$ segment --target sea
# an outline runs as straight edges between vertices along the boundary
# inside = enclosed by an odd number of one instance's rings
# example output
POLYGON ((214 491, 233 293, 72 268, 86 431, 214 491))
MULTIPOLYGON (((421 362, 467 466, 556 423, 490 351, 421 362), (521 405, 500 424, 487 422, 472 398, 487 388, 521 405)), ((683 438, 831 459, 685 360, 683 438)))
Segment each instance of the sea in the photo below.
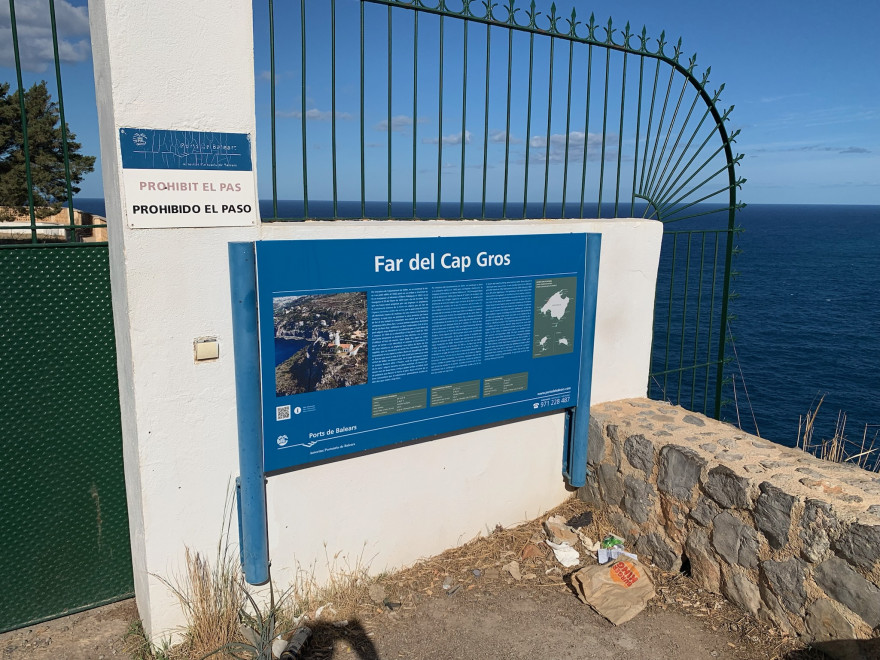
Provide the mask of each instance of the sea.
POLYGON ((301 349, 311 344, 311 341, 299 339, 281 339, 277 338, 274 340, 275 360, 275 364, 279 365, 291 357, 301 349))
MULTIPOLYGON (((880 205, 777 205, 751 204, 738 212, 737 221, 745 231, 737 235, 734 268, 739 274, 731 286, 738 296, 731 304, 733 342, 727 351, 734 356, 725 373, 737 384, 736 402, 725 405, 722 417, 747 431, 791 447, 797 442, 799 421, 822 400, 815 424, 814 441, 833 436, 839 416, 846 414, 846 437, 860 443, 864 433, 880 442, 880 205)), ((302 202, 278 200, 278 217, 295 217, 302 213, 302 202)), ((104 215, 103 199, 77 198, 76 208, 104 215)), ((328 215, 333 211, 329 202, 311 202, 310 215, 328 215)), ((388 215, 387 203, 368 203, 367 215, 388 215)), ((359 204, 339 203, 340 215, 358 216, 359 204)), ((417 216, 437 215, 433 204, 419 205, 417 216)), ((441 215, 459 216, 458 204, 442 205, 441 215)), ((392 215, 411 213, 411 204, 393 204, 392 215)), ((273 216, 272 201, 264 200, 260 204, 263 217, 273 216)), ((560 204, 548 204, 546 217, 559 217, 560 204)), ((487 204, 486 215, 501 216, 500 204, 487 204)), ((479 205, 465 204, 465 217, 480 214, 479 205)), ((527 216, 538 217, 543 210, 539 205, 529 205, 527 216)), ((297 342, 285 342, 275 350, 294 352, 297 342)), ((614 209, 603 205, 603 217, 609 217, 614 209)), ((725 392, 725 399, 732 400, 731 391, 725 392)))

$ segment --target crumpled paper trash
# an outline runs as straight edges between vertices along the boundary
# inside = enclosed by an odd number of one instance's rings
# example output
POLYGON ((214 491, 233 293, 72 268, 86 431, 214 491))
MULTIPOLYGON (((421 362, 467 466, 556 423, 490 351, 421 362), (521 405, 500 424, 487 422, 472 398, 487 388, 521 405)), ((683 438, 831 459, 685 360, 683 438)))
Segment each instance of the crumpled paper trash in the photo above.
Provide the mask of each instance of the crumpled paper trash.
POLYGON ((557 544, 564 543, 574 546, 579 541, 578 533, 566 524, 565 520, 562 516, 554 515, 544 521, 543 526, 549 540, 557 544))
POLYGON ((588 536, 582 532, 578 531, 578 535, 582 544, 587 551, 595 553, 600 549, 600 542, 594 541, 588 536))
POLYGON ((654 587, 644 566, 636 560, 628 559, 621 559, 608 564, 586 567, 572 574, 572 583, 576 590, 578 597, 600 614, 616 625, 622 624, 636 616, 655 595, 654 587))
POLYGON ((577 550, 567 543, 561 543, 557 544, 549 540, 545 542, 552 549, 557 560, 565 567, 570 567, 578 565, 580 562, 580 556, 577 550))

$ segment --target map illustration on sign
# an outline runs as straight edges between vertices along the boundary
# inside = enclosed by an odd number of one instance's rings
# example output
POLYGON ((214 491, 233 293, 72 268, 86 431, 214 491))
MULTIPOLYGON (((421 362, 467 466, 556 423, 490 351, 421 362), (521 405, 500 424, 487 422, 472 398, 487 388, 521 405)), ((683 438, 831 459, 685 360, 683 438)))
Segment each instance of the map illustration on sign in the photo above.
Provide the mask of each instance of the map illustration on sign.
POLYGON ((365 384, 368 376, 367 292, 361 291, 327 294, 285 296, 273 298, 275 369, 275 385, 277 397, 365 384))
POLYGON ((535 296, 533 346, 533 358, 565 354, 573 352, 576 323, 575 314, 577 291, 577 277, 566 277, 563 278, 539 279, 535 281, 535 296))

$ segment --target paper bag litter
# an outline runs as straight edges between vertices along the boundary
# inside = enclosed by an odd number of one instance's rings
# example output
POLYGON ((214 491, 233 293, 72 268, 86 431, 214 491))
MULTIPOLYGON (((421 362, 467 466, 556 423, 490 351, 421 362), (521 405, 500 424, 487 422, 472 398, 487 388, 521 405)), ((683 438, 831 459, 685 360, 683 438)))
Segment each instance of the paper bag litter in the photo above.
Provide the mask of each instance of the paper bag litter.
POLYGON ((614 624, 619 625, 635 617, 655 595, 654 588, 644 566, 635 560, 625 559, 602 565, 586 567, 572 574, 572 582, 580 599, 614 624))

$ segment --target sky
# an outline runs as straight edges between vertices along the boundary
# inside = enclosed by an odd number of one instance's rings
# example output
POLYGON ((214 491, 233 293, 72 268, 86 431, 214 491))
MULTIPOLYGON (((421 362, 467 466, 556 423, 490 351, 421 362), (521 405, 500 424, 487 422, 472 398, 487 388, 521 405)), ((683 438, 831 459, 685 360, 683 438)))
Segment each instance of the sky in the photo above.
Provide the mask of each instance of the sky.
MULTIPOLYGON (((735 105, 727 128, 741 131, 733 150, 745 154, 737 174, 748 179, 739 198, 750 203, 880 204, 880 56, 873 33, 880 22, 880 2, 844 0, 831 6, 811 0, 740 1, 736 3, 677 0, 662 3, 639 0, 559 0, 558 13, 567 17, 573 6, 582 22, 593 12, 601 25, 611 16, 617 29, 628 21, 637 33, 643 25, 654 39, 664 30, 670 42, 681 37, 684 56, 697 53, 697 75, 711 65, 710 91, 724 83, 720 106, 735 105)), ((394 159, 392 199, 406 199, 413 178, 412 145, 417 144, 418 199, 436 196, 438 161, 442 170, 444 198, 457 195, 462 142, 465 147, 466 198, 479 198, 480 177, 470 175, 481 166, 483 139, 489 147, 488 199, 499 201, 503 191, 500 163, 507 145, 503 110, 498 102, 506 93, 506 74, 491 79, 491 112, 487 127, 472 108, 484 101, 485 41, 476 27, 471 29, 467 87, 460 78, 462 52, 452 46, 461 29, 447 26, 442 123, 438 106, 437 23, 426 16, 420 25, 418 120, 413 121, 410 79, 413 75, 412 30, 400 20, 394 27, 394 78, 390 132, 387 117, 387 28, 382 7, 367 7, 367 97, 363 114, 369 158, 384 163, 389 135, 394 159), (468 90, 468 109, 462 131, 462 90, 468 90)), ((511 199, 523 200, 524 154, 531 154, 529 200, 540 198, 545 171, 559 180, 564 164, 567 47, 557 46, 550 146, 547 150, 547 110, 536 109, 527 137, 524 102, 512 102, 510 139, 511 199)), ((301 196, 301 95, 298 11, 286 14, 286 3, 276 3, 276 72, 279 198, 301 196)), ((86 4, 83 0, 56 0, 65 107, 68 123, 87 154, 99 154, 97 123, 86 4)), ((329 41, 314 30, 307 41, 306 123, 308 134, 311 197, 328 198, 331 178, 322 174, 330 165, 329 41)), ((360 142, 358 54, 346 35, 357 30, 357 2, 338 0, 337 89, 337 143, 342 150, 360 142)), ((15 0, 26 86, 45 78, 56 96, 46 0, 15 0)), ((270 194, 267 20, 265 2, 254 2, 258 182, 261 198, 270 194)), ((584 101, 573 100, 572 113, 582 117, 567 134, 572 156, 580 155, 585 145, 595 159, 603 136, 598 118, 583 127, 584 101)), ((7 2, 0 2, 0 81, 15 82, 7 2)), ((340 198, 359 195, 360 167, 347 156, 339 161, 338 183, 340 198)), ((527 75, 527 41, 517 41, 514 54, 514 100, 523 98, 527 75)), ((386 199, 386 170, 372 167, 365 174, 368 199, 386 199)), ((536 48, 534 86, 548 91, 546 46, 536 48)), ((102 196, 100 167, 81 184, 83 197, 102 196)), ((317 25, 325 20, 327 0, 307 0, 307 10, 317 25)), ((578 52, 572 66, 575 80, 572 89, 584 90, 584 53, 578 52)), ((616 127, 605 128, 608 147, 606 162, 613 171, 616 155, 616 127)), ((491 63, 506 62, 506 38, 493 41, 491 63)), ((591 74, 600 81, 604 62, 596 59, 591 74)), ((621 152, 630 153, 636 145, 621 141, 621 152)), ((550 199, 560 195, 561 187, 550 185, 550 199)), ((551 3, 541 0, 537 8, 546 14, 551 3)), ((581 171, 572 157, 570 177, 581 171)), ((611 62, 612 81, 619 71, 619 63, 611 62)))

